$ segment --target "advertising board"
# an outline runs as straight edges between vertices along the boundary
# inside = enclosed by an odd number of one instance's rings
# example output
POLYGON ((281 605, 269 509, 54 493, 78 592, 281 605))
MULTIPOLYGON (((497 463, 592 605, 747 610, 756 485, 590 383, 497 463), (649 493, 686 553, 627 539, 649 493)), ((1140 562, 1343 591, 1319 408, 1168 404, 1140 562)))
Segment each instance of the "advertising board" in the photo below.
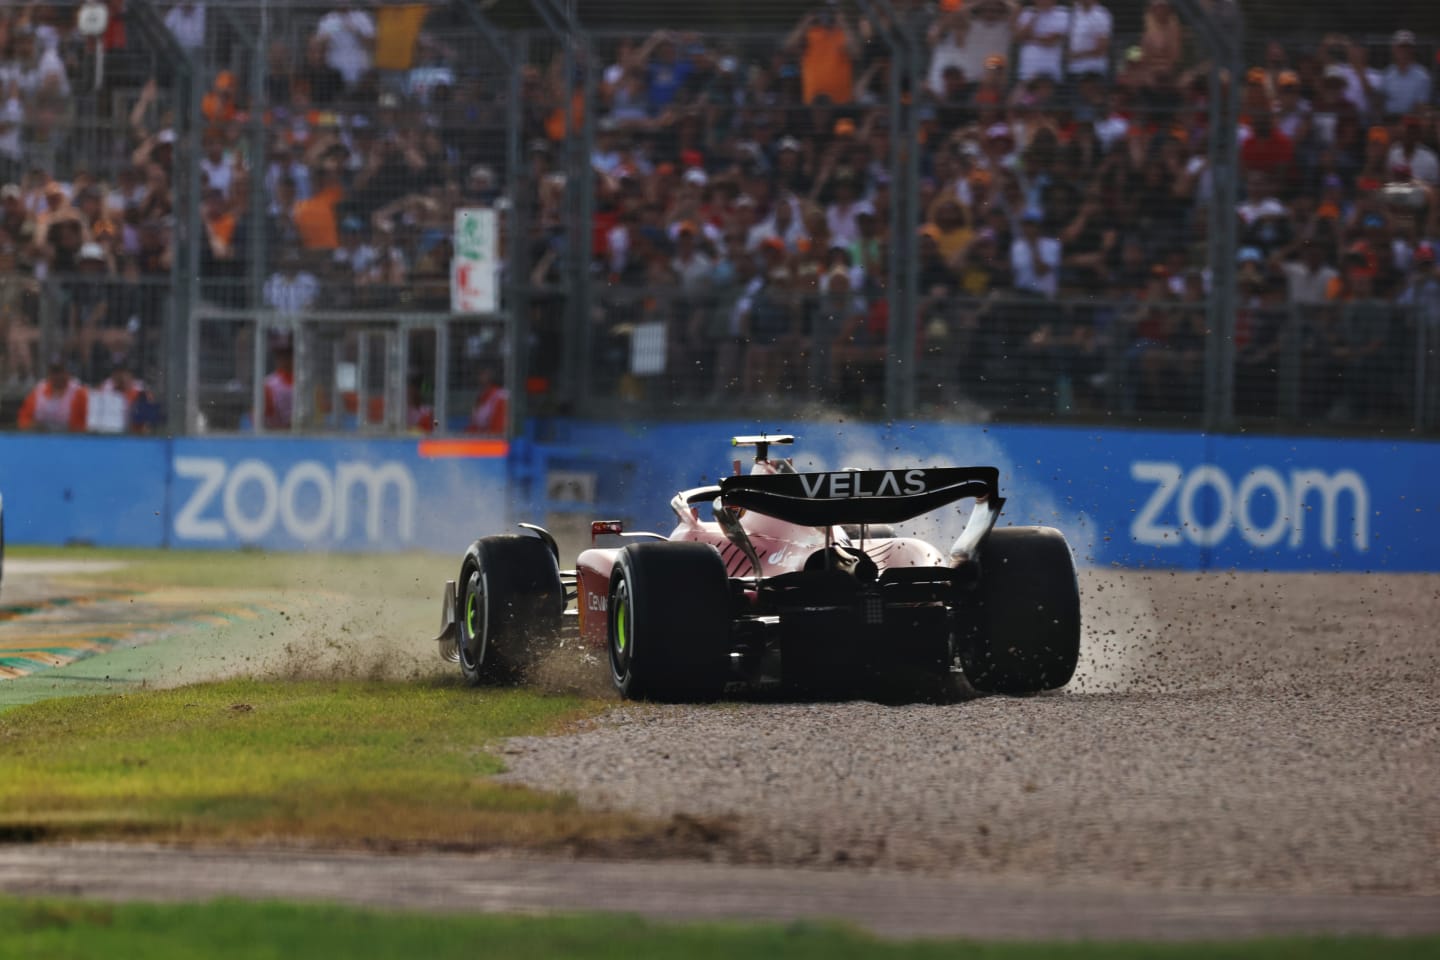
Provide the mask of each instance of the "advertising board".
MULTIPOLYGON (((564 422, 548 424, 546 443, 505 444, 416 439, 224 438, 159 439, 103 436, 0 436, 0 493, 5 496, 9 539, 15 543, 355 551, 458 550, 479 535, 503 531, 515 520, 543 521, 554 511, 607 514, 593 519, 627 519, 633 528, 668 531, 674 522, 667 505, 676 491, 727 475, 747 451, 729 449, 728 437, 771 430, 799 435, 793 451, 797 470, 886 469, 950 465, 996 465, 1007 502, 1001 524, 1049 524, 1065 531, 1082 563, 1179 569, 1440 571, 1440 490, 1426 480, 1440 473, 1440 444, 1408 441, 1221 436, 1165 431, 921 423, 892 428, 850 424, 564 422)), ((913 522, 911 531, 945 541, 963 521, 950 509, 913 522)))

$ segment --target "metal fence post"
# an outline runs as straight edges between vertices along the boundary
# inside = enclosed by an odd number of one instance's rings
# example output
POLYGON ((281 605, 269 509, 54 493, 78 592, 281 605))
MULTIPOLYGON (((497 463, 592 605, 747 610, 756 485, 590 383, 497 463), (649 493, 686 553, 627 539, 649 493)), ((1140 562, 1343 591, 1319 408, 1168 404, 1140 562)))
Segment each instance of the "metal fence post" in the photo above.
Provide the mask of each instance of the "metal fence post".
POLYGON ((591 226, 594 221, 594 190, 590 159, 593 149, 595 125, 595 71, 593 43, 578 16, 576 0, 530 0, 549 30, 562 42, 564 65, 562 110, 566 137, 562 155, 566 179, 565 196, 573 215, 566 230, 566 334, 562 360, 562 396, 576 409, 583 406, 589 395, 592 294, 590 278, 591 226), (572 129, 575 74, 577 67, 583 71, 581 94, 584 108, 579 131, 572 129))
POLYGON ((1243 19, 1234 0, 1219 0, 1213 4, 1199 0, 1177 0, 1177 5, 1186 22, 1192 25, 1204 51, 1213 60, 1209 76, 1210 96, 1208 160, 1212 187, 1208 216, 1207 246, 1210 260, 1211 286, 1209 297, 1204 423, 1207 430, 1226 429, 1234 424, 1236 288, 1237 279, 1235 210, 1237 205, 1239 89, 1243 79, 1243 19))
MULTIPOLYGON (((512 438, 521 430, 528 412, 526 384, 529 367, 529 343, 528 210, 526 201, 531 194, 523 141, 523 68, 529 56, 528 34, 518 30, 508 35, 499 31, 472 0, 461 0, 461 9, 495 56, 506 66, 507 97, 505 167, 506 198, 506 244, 502 254, 505 273, 502 279, 502 313, 507 317, 504 381, 509 391, 506 432, 512 438)), ((440 369, 448 355, 448 330, 437 329, 436 419, 438 428, 443 430, 448 403, 448 369, 440 369)))
POLYGON ((892 419, 909 416, 915 405, 916 365, 915 315, 918 299, 915 288, 918 279, 916 236, 919 226, 918 195, 918 81, 923 53, 917 46, 913 18, 908 15, 902 20, 889 0, 858 0, 861 11, 876 24, 891 53, 888 89, 891 183, 890 225, 891 233, 887 272, 888 325, 884 392, 886 416, 892 419), (909 85, 909 100, 903 95, 902 86, 909 85))
POLYGON ((171 433, 191 432, 195 425, 186 422, 187 406, 185 391, 190 312, 195 309, 198 289, 200 212, 199 207, 198 170, 194 164, 180 163, 182 157, 198 158, 203 79, 193 60, 170 32, 150 0, 132 0, 129 8, 138 31, 150 38, 175 67, 176 117, 176 147, 172 178, 185 174, 183 195, 177 188, 172 239, 171 293, 169 316, 166 321, 163 375, 167 424, 171 433))

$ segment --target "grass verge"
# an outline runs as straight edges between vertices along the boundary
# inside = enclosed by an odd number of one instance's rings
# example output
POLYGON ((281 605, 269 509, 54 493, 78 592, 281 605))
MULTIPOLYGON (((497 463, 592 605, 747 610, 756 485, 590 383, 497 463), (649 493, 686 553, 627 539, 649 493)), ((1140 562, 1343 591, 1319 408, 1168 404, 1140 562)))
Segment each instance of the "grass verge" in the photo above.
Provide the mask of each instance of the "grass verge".
POLYGON ((274 840, 280 838, 382 848, 414 844, 457 849, 481 849, 504 845, 542 849, 633 840, 655 831, 655 825, 616 815, 583 813, 572 799, 491 782, 503 763, 485 747, 504 737, 550 732, 600 712, 603 703, 524 690, 476 691, 441 682, 419 683, 257 681, 245 679, 166 690, 51 700, 0 712, 0 840, 127 836, 161 840, 274 840))
POLYGON ((1367 938, 1270 940, 1229 944, 987 944, 950 941, 883 942, 841 927, 822 925, 658 924, 631 917, 591 916, 533 918, 404 914, 326 906, 220 901, 196 905, 108 904, 65 901, 0 901, 0 959, 14 957, 142 956, 152 960, 184 957, 238 958, 286 956, 345 956, 349 960, 401 956, 473 958, 478 948, 485 956, 543 958, 675 958, 783 957, 787 960, 865 958, 915 958, 964 957, 979 960, 1092 960, 1098 958, 1162 960, 1332 960, 1433 957, 1440 948, 1440 939, 1384 940, 1367 938))
POLYGON ((374 554, 285 553, 254 550, 167 550, 79 547, 11 546, 6 556, 16 560, 64 561, 118 564, 112 568, 56 575, 61 579, 142 587, 199 588, 238 587, 263 590, 288 590, 314 588, 343 590, 360 585, 367 594, 379 588, 388 594, 411 595, 418 589, 434 593, 446 577, 455 577, 459 559, 432 553, 374 554))

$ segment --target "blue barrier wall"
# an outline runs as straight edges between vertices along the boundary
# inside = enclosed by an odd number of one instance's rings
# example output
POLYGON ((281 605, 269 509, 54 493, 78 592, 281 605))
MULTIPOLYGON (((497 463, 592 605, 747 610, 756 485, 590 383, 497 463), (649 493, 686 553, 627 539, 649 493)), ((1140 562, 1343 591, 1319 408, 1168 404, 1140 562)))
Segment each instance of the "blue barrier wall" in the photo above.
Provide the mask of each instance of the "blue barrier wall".
POLYGON ((457 552, 477 536, 508 524, 506 459, 422 455, 422 445, 413 439, 339 440, 296 438, 178 439, 0 435, 0 491, 5 497, 7 534, 14 543, 57 544, 85 542, 109 546, 224 548, 251 546, 283 550, 372 550, 429 549, 457 552))
MULTIPOLYGON (((5 498, 9 539, 17 543, 224 548, 251 545, 274 549, 457 551, 477 535, 504 530, 512 519, 545 519, 547 472, 593 473, 597 505, 579 511, 625 517, 639 527, 666 530, 674 523, 666 505, 674 491, 726 475, 737 452, 726 442, 732 434, 787 429, 801 437, 793 452, 799 469, 989 463, 1001 468, 1006 507, 1002 523, 1045 523, 1063 528, 1085 563, 1194 569, 1440 571, 1440 443, 1199 435, 1176 432, 919 423, 902 427, 728 422, 673 424, 560 422, 543 424, 538 439, 516 444, 509 459, 427 456, 415 439, 338 440, 295 438, 178 439, 0 435, 0 491, 5 498)), ((959 517, 942 510, 912 530, 944 541, 958 530, 959 517)))
MULTIPOLYGON (((1440 474, 1440 443, 1227 436, 1158 431, 921 423, 899 427, 722 422, 695 424, 608 424, 568 422, 552 426, 551 440, 559 449, 590 451, 596 469, 629 468, 627 487, 620 496, 636 525, 667 531, 673 522, 666 505, 674 491, 722 476, 738 454, 725 443, 731 434, 789 430, 800 437, 792 451, 798 469, 989 463, 1000 468, 1002 493, 1008 498, 1002 524, 1049 524, 1063 529, 1085 563, 1196 569, 1440 571, 1440 493, 1432 479, 1440 474)), ((944 538, 958 532, 958 518, 943 512, 912 532, 944 538)))
POLYGON ((168 443, 160 439, 91 436, 27 435, 0 435, 0 492, 4 498, 7 540, 14 543, 58 544, 86 542, 107 546, 161 546, 166 538, 168 443))

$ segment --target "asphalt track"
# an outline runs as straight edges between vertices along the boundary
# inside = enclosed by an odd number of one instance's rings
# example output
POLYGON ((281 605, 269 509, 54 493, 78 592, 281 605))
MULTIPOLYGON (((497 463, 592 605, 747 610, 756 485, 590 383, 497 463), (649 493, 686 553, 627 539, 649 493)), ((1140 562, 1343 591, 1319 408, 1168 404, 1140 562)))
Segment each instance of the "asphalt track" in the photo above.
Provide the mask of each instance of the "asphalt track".
POLYGON ((1322 933, 1400 936, 1440 931, 1435 901, 1427 898, 1139 893, 1089 889, 1038 889, 893 872, 826 871, 670 862, 577 862, 452 855, 397 856, 281 851, 204 851, 94 845, 0 847, 0 893, 156 901, 201 900, 222 897, 327 901, 374 907, 529 914, 617 911, 665 921, 737 919, 767 921, 842 920, 882 936, 1044 940, 1098 939, 1211 940, 1322 933))
MULTIPOLYGON (((510 742, 506 749, 512 779, 575 792, 587 805, 702 817, 720 825, 709 863, 672 859, 626 862, 449 855, 330 853, 296 849, 229 851, 123 846, 0 846, 0 892, 150 899, 201 899, 223 895, 327 900, 407 908, 525 912, 619 910, 660 918, 844 919, 885 935, 1018 938, 1203 939, 1296 933, 1436 933, 1440 924, 1440 577, 1183 575, 1089 570, 1084 577, 1088 654, 1077 684, 1064 694, 1025 700, 990 699, 947 706, 742 703, 709 708, 625 707, 599 727, 564 737, 510 742)), ((174 683, 247 672, 273 674, 298 657, 315 669, 311 624, 267 617, 261 630, 243 622, 110 652, 50 673, 174 683)), ((399 678, 438 669, 430 644, 382 626, 358 641, 383 647, 399 678)), ((6 600, 45 598, 25 574, 7 571, 6 600)), ((39 674, 12 683, 62 694, 68 685, 39 674)))

